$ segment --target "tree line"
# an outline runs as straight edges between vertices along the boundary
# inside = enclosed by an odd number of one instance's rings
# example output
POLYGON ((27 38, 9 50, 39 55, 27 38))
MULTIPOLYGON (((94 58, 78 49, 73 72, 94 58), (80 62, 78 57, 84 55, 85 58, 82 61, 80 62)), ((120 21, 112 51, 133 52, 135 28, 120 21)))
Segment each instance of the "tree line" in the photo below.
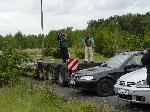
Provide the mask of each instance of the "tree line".
MULTIPOLYGON (((111 56, 116 52, 128 51, 137 50, 142 50, 148 47, 150 47, 150 12, 145 13, 147 14, 130 14, 130 13, 125 15, 119 16, 118 15, 112 16, 106 19, 91 20, 87 22, 87 28, 83 30, 73 30, 73 27, 70 27, 64 28, 65 32, 68 34, 69 42, 69 47, 73 47, 77 50, 79 50, 79 48, 82 48, 82 40, 86 33, 86 32, 90 32, 93 37, 95 41, 95 52, 100 53, 107 56, 111 56)), ((24 49, 31 48, 42 48, 42 44, 44 40, 44 48, 54 48, 58 47, 57 35, 58 31, 59 30, 53 30, 51 31, 45 35, 41 34, 37 35, 25 35, 20 32, 20 31, 15 34, 16 35, 9 34, 5 36, 0 36, 0 49, 2 49, 6 45, 12 46, 14 48, 24 49)))

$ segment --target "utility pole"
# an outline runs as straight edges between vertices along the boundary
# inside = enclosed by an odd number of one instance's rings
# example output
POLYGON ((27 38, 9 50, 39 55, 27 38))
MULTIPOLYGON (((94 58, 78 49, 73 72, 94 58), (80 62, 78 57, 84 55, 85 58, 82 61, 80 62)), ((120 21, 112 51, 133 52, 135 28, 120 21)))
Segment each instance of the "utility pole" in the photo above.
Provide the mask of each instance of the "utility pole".
POLYGON ((43 51, 44 47, 44 33, 43 28, 44 30, 43 23, 43 4, 42 0, 41 1, 41 27, 43 40, 42 41, 42 57, 44 57, 43 51))

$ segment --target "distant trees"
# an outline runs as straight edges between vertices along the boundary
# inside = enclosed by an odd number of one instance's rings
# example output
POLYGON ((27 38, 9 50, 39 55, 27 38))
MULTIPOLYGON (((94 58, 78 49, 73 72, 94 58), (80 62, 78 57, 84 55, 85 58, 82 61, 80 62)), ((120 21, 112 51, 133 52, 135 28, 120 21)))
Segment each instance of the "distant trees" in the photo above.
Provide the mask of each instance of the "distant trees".
POLYGON ((108 54, 107 52, 114 54, 110 52, 117 52, 135 50, 141 50, 147 47, 150 47, 150 17, 149 13, 145 13, 147 14, 126 14, 128 15, 109 17, 109 18, 105 20, 103 19, 95 20, 91 20, 88 22, 88 26, 87 28, 92 30, 93 29, 97 29, 96 34, 95 48, 96 52, 102 53, 104 54, 108 54), (100 32, 102 33, 99 33, 100 32), (116 50, 113 50, 114 49, 116 50))
MULTIPOLYGON (((97 52, 107 56, 111 56, 116 52, 128 51, 133 50, 140 50, 150 46, 150 16, 149 12, 145 14, 130 14, 119 16, 116 15, 107 19, 90 20, 87 24, 87 28, 83 30, 73 30, 73 27, 68 27, 64 29, 67 34, 68 34, 69 42, 69 47, 75 47, 75 52, 78 52, 82 47, 82 40, 85 35, 87 31, 90 32, 93 37, 95 41, 95 52, 97 52)), ((56 30, 52 30, 46 35, 38 34, 40 35, 35 35, 31 34, 27 35, 22 34, 19 30, 15 35, 9 34, 5 36, 0 36, 0 50, 5 46, 9 44, 11 46, 14 48, 20 49, 35 48, 42 48, 42 44, 44 41, 44 48, 54 48, 58 47, 57 35, 58 31, 56 30)))

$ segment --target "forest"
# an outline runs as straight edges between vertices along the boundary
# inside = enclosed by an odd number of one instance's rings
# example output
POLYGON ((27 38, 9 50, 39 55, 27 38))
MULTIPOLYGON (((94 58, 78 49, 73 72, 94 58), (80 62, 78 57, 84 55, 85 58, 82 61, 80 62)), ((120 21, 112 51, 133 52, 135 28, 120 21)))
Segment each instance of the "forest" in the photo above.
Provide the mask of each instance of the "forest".
MULTIPOLYGON (((68 34, 69 42, 69 48, 75 48, 78 53, 82 47, 82 40, 86 33, 86 32, 90 32, 92 37, 93 37, 95 42, 95 46, 94 49, 96 53, 99 53, 105 56, 111 56, 115 53, 117 52, 128 51, 139 50, 143 50, 150 47, 150 12, 145 13, 147 14, 131 14, 131 13, 124 15, 119 16, 117 15, 112 16, 106 19, 90 20, 87 22, 87 26, 85 30, 73 29, 72 25, 71 27, 64 28, 66 34, 67 33, 68 34)), ((45 49, 49 49, 58 48, 58 44, 57 37, 58 30, 50 30, 49 33, 45 35, 41 34, 37 35, 31 34, 26 35, 19 31, 15 34, 14 35, 10 34, 8 34, 5 36, 0 35, 0 50, 3 50, 4 46, 8 45, 12 47, 12 48, 21 49, 28 49, 42 48, 43 43, 44 43, 44 47, 45 49)))

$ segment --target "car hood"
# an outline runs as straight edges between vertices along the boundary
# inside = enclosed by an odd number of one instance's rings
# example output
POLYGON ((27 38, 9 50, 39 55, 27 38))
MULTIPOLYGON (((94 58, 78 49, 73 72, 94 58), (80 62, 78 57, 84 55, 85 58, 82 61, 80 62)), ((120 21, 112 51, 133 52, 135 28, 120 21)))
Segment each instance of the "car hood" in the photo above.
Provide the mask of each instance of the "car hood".
POLYGON ((147 69, 146 68, 142 68, 142 69, 137 70, 126 74, 120 77, 119 79, 120 81, 131 82, 138 82, 144 80, 146 80, 147 75, 146 71, 147 73, 147 69))
POLYGON ((115 68, 102 67, 96 66, 98 67, 94 67, 86 69, 80 70, 76 72, 76 75, 94 75, 108 71, 113 69, 115 68))

